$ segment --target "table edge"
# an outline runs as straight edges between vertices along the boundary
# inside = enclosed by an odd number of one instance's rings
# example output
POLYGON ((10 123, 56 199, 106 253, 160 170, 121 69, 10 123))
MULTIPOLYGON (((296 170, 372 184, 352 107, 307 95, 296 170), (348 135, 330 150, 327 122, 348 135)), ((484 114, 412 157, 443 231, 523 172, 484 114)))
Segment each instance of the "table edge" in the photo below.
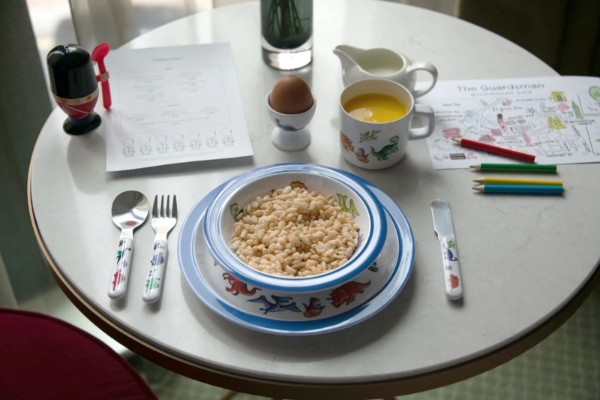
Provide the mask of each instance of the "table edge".
POLYGON ((348 384, 336 384, 328 385, 320 383, 311 384, 285 381, 276 381, 249 377, 201 365, 169 353, 138 338, 100 313, 75 290, 61 273, 45 245, 36 222, 32 201, 32 186, 33 162, 39 141, 38 137, 30 160, 27 183, 27 195, 29 216, 39 249, 50 270, 52 276, 60 288, 74 305, 95 325, 114 339, 135 353, 161 366, 184 376, 216 386, 240 392, 264 396, 322 399, 327 399, 342 396, 347 399, 358 398, 367 398, 404 395, 433 389, 461 381, 473 377, 503 364, 529 350, 551 334, 570 318, 586 299, 600 281, 600 268, 596 265, 595 270, 587 281, 575 295, 557 312, 537 327, 511 343, 482 356, 436 371, 396 379, 348 384))

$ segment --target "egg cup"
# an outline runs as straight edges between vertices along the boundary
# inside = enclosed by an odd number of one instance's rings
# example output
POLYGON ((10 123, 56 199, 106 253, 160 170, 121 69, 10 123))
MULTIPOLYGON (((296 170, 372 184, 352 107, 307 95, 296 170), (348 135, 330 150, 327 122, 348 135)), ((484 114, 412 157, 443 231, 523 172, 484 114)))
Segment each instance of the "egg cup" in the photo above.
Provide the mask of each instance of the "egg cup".
POLYGON ((305 128, 311 120, 316 110, 317 99, 313 96, 313 104, 307 111, 296 114, 282 114, 272 109, 269 103, 269 99, 271 92, 266 95, 265 103, 269 117, 276 125, 271 134, 271 139, 274 145, 281 150, 290 151, 300 150, 308 146, 311 140, 310 132, 305 128))

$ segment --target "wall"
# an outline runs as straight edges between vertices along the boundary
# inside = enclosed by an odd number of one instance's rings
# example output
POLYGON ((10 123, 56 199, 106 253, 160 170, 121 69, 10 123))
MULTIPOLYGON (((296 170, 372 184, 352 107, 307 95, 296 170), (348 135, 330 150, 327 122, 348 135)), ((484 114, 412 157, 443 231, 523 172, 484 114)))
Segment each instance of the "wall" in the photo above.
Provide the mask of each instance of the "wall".
POLYGON ((53 281, 42 260, 29 218, 26 192, 29 163, 36 139, 51 109, 46 87, 25 0, 0 1, 0 93, 0 253, 6 267, 17 301, 22 301, 52 286, 53 281))

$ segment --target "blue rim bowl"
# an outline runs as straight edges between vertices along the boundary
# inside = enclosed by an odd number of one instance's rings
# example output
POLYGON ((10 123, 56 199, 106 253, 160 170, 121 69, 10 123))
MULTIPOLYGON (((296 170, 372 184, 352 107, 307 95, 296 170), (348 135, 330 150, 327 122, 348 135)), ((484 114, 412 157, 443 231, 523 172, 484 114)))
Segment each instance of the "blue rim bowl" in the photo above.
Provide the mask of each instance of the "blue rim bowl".
POLYGON ((380 253, 385 241, 387 230, 387 223, 384 210, 378 199, 361 183, 338 170, 320 165, 303 163, 285 163, 261 167, 240 175, 230 180, 207 209, 203 229, 208 249, 215 260, 222 268, 244 282, 260 287, 283 292, 309 292, 331 288, 351 280, 370 266, 380 253), (361 229, 360 244, 348 262, 338 268, 319 275, 303 277, 290 277, 273 275, 256 270, 239 259, 230 246, 233 216, 230 206, 240 202, 240 210, 250 201, 269 192, 265 187, 265 182, 286 182, 270 189, 277 189, 304 178, 315 182, 328 183, 343 187, 356 199, 356 208, 366 212, 368 223, 362 225, 368 227, 366 232, 361 229), (241 199, 250 199, 242 203, 241 199))

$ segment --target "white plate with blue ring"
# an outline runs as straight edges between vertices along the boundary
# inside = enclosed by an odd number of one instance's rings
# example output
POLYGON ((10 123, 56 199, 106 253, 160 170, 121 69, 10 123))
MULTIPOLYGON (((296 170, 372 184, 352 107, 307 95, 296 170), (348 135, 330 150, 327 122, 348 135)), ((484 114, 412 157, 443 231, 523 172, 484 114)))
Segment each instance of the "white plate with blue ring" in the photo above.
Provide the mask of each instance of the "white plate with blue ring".
POLYGON ((365 270, 378 256, 383 246, 387 229, 383 209, 377 198, 358 180, 340 170, 316 164, 302 163, 283 163, 261 167, 235 177, 228 181, 214 200, 208 207, 203 227, 208 249, 218 264, 238 279, 248 284, 276 291, 290 293, 313 292, 333 288, 351 280, 365 270), (366 236, 370 239, 357 249, 349 261, 339 268, 316 276, 291 278, 282 276, 270 275, 252 268, 240 260, 223 239, 222 223, 227 204, 233 203, 232 197, 242 188, 249 184, 265 178, 277 181, 289 182, 300 178, 305 175, 304 182, 310 185, 306 180, 320 181, 325 176, 333 185, 348 188, 365 204, 364 211, 371 215, 371 230, 366 236))
POLYGON ((396 233, 400 239, 400 252, 391 277, 383 289, 369 301, 354 309, 339 315, 327 319, 300 321, 279 321, 245 313, 233 307, 216 294, 202 275, 199 263, 196 257, 195 241, 201 239, 196 237, 202 229, 201 221, 208 206, 227 182, 212 190, 195 205, 185 219, 181 228, 178 244, 178 251, 180 267, 191 289, 202 302, 217 314, 230 321, 239 325, 254 330, 274 334, 301 336, 320 334, 336 331, 352 326, 374 315, 390 303, 400 292, 407 282, 413 269, 415 250, 414 239, 411 228, 404 214, 391 198, 378 188, 367 181, 350 173, 345 173, 351 177, 358 180, 376 195, 395 226, 396 233))

